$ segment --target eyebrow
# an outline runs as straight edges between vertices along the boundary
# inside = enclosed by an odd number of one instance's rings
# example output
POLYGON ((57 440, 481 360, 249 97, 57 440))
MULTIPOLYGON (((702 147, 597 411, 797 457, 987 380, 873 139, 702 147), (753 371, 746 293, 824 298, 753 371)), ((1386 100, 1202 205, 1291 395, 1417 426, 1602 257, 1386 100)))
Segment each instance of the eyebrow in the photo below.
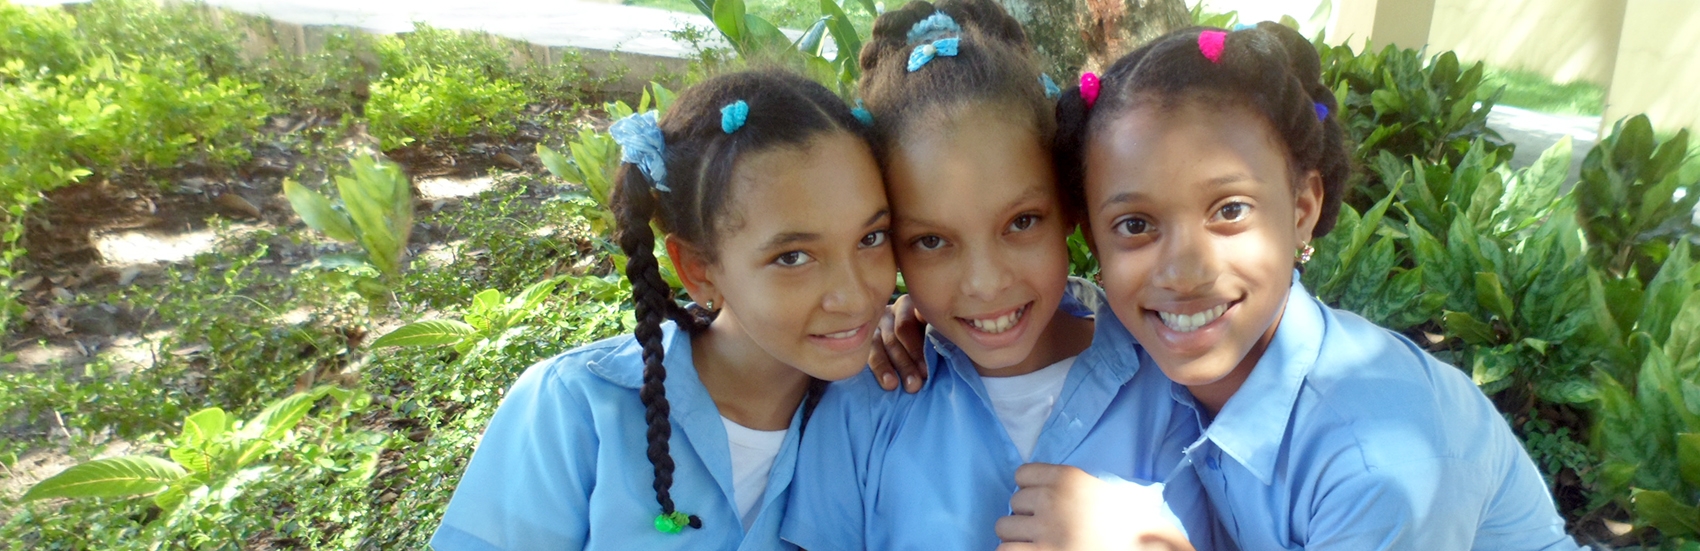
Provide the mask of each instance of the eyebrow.
MULTIPOLYGON (((1148 199, 1148 195, 1141 192, 1125 192, 1111 196, 1101 203, 1099 208, 1100 212, 1117 205, 1142 201, 1148 199)), ((1242 172, 1237 172, 1205 180, 1196 184, 1214 188, 1225 186, 1229 184, 1245 181, 1256 181, 1250 175, 1242 172)))
MULTIPOLYGON (((1042 197, 1045 190, 1037 188, 1031 188, 1014 199, 1000 209, 1000 212, 1004 211, 1008 211, 1021 204, 1042 197)), ((938 225, 927 219, 908 216, 903 216, 900 220, 906 224, 936 227, 938 225)))
MULTIPOLYGON (((760 250, 767 251, 787 247, 797 243, 810 242, 821 238, 821 234, 814 232, 785 232, 776 235, 763 245, 760 250)), ((890 209, 882 209, 869 218, 863 225, 863 227, 873 226, 890 215, 890 209)))

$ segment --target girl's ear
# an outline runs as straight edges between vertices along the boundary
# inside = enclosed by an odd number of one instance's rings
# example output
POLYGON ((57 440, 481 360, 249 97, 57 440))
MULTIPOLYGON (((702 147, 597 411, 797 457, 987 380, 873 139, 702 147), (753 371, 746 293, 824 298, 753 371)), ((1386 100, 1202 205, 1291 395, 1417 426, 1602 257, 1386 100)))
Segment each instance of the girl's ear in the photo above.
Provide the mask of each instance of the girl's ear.
POLYGON ((720 295, 709 269, 710 264, 706 258, 697 248, 686 242, 670 235, 664 239, 666 252, 687 292, 695 303, 701 304, 718 303, 720 295))
POLYGON ((1299 241, 1296 246, 1300 247, 1311 242, 1314 230, 1319 220, 1324 199, 1323 180, 1318 170, 1311 170, 1306 172, 1296 184, 1295 211, 1295 219, 1296 223, 1295 234, 1299 241))

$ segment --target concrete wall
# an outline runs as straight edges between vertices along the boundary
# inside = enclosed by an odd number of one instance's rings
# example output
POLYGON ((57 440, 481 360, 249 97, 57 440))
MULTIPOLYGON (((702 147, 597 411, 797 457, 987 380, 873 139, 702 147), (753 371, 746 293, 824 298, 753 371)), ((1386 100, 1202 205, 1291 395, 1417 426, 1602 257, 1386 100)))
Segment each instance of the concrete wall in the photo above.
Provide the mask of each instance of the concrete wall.
POLYGON ((1434 15, 1427 42, 1431 51, 1453 50, 1464 60, 1481 61, 1500 67, 1529 70, 1543 74, 1561 83, 1583 80, 1603 85, 1611 81, 1626 0, 1434 0, 1434 15))
POLYGON ((1700 50, 1700 3, 1693 0, 1627 0, 1615 65, 1609 85, 1603 122, 1607 127, 1620 118, 1640 113, 1647 113, 1656 128, 1670 132, 1683 127, 1700 130, 1700 50))

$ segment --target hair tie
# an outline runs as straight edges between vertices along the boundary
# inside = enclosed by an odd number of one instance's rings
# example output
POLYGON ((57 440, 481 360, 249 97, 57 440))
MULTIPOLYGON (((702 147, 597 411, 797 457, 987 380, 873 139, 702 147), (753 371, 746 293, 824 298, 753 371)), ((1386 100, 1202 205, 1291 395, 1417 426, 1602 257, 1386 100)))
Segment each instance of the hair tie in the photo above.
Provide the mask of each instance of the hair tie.
POLYGON ((722 116, 721 127, 724 133, 731 134, 743 127, 746 123, 749 112, 749 105, 743 100, 738 100, 725 106, 721 110, 722 116))
POLYGON ((610 126, 609 131, 616 143, 621 146, 621 162, 635 165, 659 192, 671 192, 670 188, 665 185, 666 169, 664 159, 665 147, 663 135, 657 123, 657 112, 652 110, 641 114, 634 114, 617 121, 610 126))
POLYGON ((1314 105, 1316 115, 1319 121, 1325 120, 1329 113, 1329 109, 1323 102, 1315 102, 1314 105))
POLYGON ((865 126, 874 126, 874 120, 870 112, 864 107, 863 100, 857 98, 856 105, 851 111, 852 115, 865 126))
POLYGON ((941 11, 937 11, 913 25, 906 35, 907 44, 912 45, 922 42, 934 40, 949 35, 960 35, 963 29, 947 14, 941 11))
POLYGON ((960 38, 952 37, 942 39, 916 47, 912 52, 908 60, 907 68, 908 72, 915 72, 938 56, 953 57, 957 55, 960 38))
POLYGON ((1089 72, 1081 74, 1080 81, 1080 93, 1088 108, 1093 107, 1099 95, 1101 83, 1099 78, 1095 73, 1089 72))
POLYGON ((1200 33, 1198 39, 1198 43, 1201 53, 1210 61, 1214 64, 1220 64, 1223 51, 1225 47, 1226 33, 1222 31, 1208 30, 1200 33))
POLYGON ((1051 77, 1047 74, 1041 73, 1039 79, 1045 95, 1047 99, 1055 99, 1060 96, 1061 91, 1059 87, 1051 77))
POLYGON ((1237 23, 1233 26, 1233 30, 1237 32, 1238 31, 1250 30, 1256 27, 1255 25, 1242 23, 1237 23))

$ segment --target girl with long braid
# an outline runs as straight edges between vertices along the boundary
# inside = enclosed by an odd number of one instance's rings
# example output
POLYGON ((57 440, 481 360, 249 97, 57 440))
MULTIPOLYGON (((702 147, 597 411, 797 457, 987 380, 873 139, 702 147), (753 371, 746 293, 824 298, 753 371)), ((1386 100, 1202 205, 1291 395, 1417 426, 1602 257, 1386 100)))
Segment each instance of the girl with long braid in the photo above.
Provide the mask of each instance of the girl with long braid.
POLYGON ((618 121, 610 130, 622 146, 622 164, 614 197, 618 243, 627 255, 637 323, 633 334, 589 344, 532 366, 519 378, 492 418, 431 543, 437 550, 628 549, 795 550, 777 537, 801 433, 826 381, 846 378, 863 370, 878 320, 895 285, 894 259, 887 241, 889 213, 866 127, 838 97, 816 83, 782 72, 745 72, 715 77, 682 92, 660 122, 653 112, 618 121), (651 224, 658 228, 685 289, 698 306, 683 309, 660 274, 651 224))

